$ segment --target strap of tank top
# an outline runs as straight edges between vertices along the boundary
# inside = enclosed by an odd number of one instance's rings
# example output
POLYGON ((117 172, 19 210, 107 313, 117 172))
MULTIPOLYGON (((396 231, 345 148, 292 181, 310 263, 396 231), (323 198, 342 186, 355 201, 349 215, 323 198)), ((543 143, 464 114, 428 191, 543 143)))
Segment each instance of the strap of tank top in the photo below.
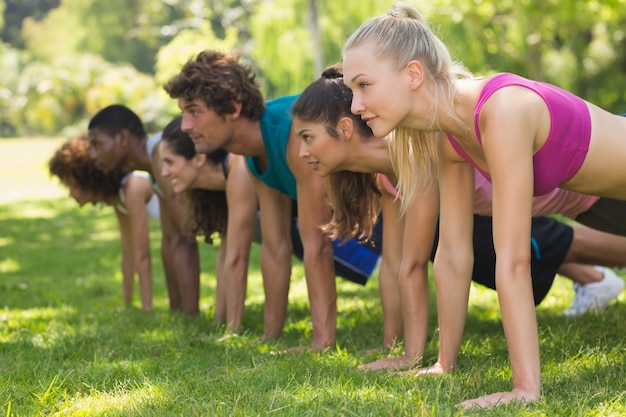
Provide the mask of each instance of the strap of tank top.
POLYGON ((162 132, 159 132, 149 137, 146 142, 146 148, 147 154, 151 163, 153 163, 153 155, 154 149, 156 146, 160 141, 162 137, 162 132))
POLYGON ((385 189, 392 195, 396 197, 398 197, 398 192, 396 187, 391 181, 385 174, 379 174, 379 177, 382 184, 385 189))
POLYGON ((474 129, 479 143, 482 147, 482 140, 479 128, 479 118, 481 110, 484 105, 494 92, 508 84, 509 83, 505 80, 515 75, 510 73, 501 73, 492 77, 484 86, 478 98, 474 112, 474 129))
POLYGON ((129 171, 122 179, 118 190, 121 203, 125 208, 126 205, 124 188, 130 177, 134 173, 130 172, 129 171))

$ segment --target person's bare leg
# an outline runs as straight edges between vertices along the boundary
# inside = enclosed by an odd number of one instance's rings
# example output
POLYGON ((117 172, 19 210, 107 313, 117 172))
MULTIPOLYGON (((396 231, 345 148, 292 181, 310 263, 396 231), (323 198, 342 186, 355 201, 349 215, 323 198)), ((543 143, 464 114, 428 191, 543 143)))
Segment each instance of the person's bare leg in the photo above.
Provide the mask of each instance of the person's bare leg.
POLYGON ((574 282, 583 285, 602 281, 604 277, 603 273, 592 266, 583 264, 568 262, 561 265, 557 271, 558 274, 570 279, 574 282))
POLYGON ((626 267, 626 237, 624 237, 599 231, 582 225, 572 225, 574 232, 573 240, 570 248, 564 260, 564 264, 569 262, 582 263, 590 265, 600 265, 610 267, 626 267))

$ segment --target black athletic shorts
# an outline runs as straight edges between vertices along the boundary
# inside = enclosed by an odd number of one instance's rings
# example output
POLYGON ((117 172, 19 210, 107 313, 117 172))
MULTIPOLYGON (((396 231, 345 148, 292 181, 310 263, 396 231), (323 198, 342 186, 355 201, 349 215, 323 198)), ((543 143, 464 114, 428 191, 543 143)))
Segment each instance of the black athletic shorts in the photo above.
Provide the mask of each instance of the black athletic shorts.
MULTIPOLYGON (((551 287, 557 270, 562 263, 573 241, 573 228, 552 218, 544 217, 534 217, 532 221, 531 240, 531 259, 532 282, 535 305, 537 305, 544 299, 551 287)), ((474 266, 472 280, 489 288, 495 289, 495 262, 496 258, 493 241, 492 217, 474 215, 474 236, 473 240, 474 252, 474 266)), ((431 259, 434 259, 434 255, 439 237, 437 233, 431 259)))

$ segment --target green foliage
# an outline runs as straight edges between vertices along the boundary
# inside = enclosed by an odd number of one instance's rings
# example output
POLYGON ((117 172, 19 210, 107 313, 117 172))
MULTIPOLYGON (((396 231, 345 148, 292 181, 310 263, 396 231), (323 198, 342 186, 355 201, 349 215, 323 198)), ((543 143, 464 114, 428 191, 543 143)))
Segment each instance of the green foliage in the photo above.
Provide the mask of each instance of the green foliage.
POLYGON ((312 72, 312 53, 310 40, 305 21, 307 10, 305 1, 283 0, 277 0, 272 2, 264 2, 259 5, 250 22, 250 29, 253 40, 253 46, 252 56, 260 69, 261 75, 264 80, 264 89, 268 98, 299 92, 304 87, 315 78, 312 72))
MULTIPOLYGON (((308 2, 314 0, 277 0, 261 3, 251 18, 250 29, 254 46, 251 53, 265 81, 263 87, 268 97, 273 97, 300 92, 311 82, 322 74, 313 74, 313 45, 307 21, 309 17, 308 2)), ((323 66, 342 62, 341 49, 347 38, 361 23, 370 17, 383 13, 389 7, 374 0, 366 0, 358 2, 340 2, 329 0, 314 1, 318 9, 319 23, 322 40, 323 66)))
MULTIPOLYGON (((21 128, 23 133, 28 134, 40 132, 59 132, 79 116, 84 118, 83 107, 77 100, 86 87, 90 85, 95 76, 93 72, 97 70, 97 66, 80 65, 80 61, 69 61, 65 59, 57 59, 50 64, 39 62, 26 66, 20 75, 14 97, 15 104, 12 108, 11 116, 16 127, 21 128)), ((82 61, 88 61, 88 57, 84 57, 82 61)))
POLYGON ((455 57, 463 62, 473 73, 482 74, 508 71, 539 80, 547 81, 567 89, 608 110, 616 113, 626 111, 626 93, 624 88, 614 89, 616 85, 626 86, 625 60, 620 52, 626 50, 626 14, 623 0, 603 2, 576 0, 522 1, 501 0, 493 2, 470 0, 456 1, 447 0, 438 2, 426 11, 455 57))
POLYGON ((6 6, 5 1, 3 0, 1 1, 0 2, 0 31, 1 33, 4 29, 5 23, 4 18, 4 14, 6 6))
POLYGON ((319 1, 320 13, 320 23, 323 40, 325 63, 328 65, 341 62, 343 46, 350 35, 363 23, 370 18, 386 13, 391 4, 378 1, 349 2, 343 3, 330 0, 319 1))
POLYGON ((20 49, 25 48, 21 31, 24 19, 30 17, 39 20, 43 19, 50 10, 59 6, 61 0, 0 0, 0 12, 4 16, 0 16, 0 22, 4 22, 0 26, 0 39, 13 47, 20 49))
POLYGON ((141 115, 149 130, 158 130, 168 120, 167 107, 170 103, 168 97, 156 84, 153 78, 139 72, 129 65, 115 66, 106 62, 98 55, 85 54, 76 56, 59 56, 50 62, 34 61, 27 65, 23 65, 15 58, 6 63, 8 67, 23 66, 21 72, 10 72, 18 75, 4 91, 11 104, 8 108, 6 125, 12 126, 21 135, 31 135, 43 132, 52 132, 57 135, 69 136, 85 129, 87 120, 99 109, 112 103, 122 103, 132 108, 141 115))
POLYGON ((171 101, 165 92, 156 83, 153 77, 139 72, 131 65, 115 66, 109 64, 107 69, 101 72, 90 87, 85 90, 85 108, 89 116, 82 119, 85 120, 105 106, 116 103, 122 103, 135 111, 141 118, 148 132, 155 132, 161 130, 170 120, 171 101))
MULTIPOLYGON (((61 56, 73 55, 80 50, 78 46, 82 39, 89 36, 89 26, 82 24, 81 15, 77 13, 74 13, 62 5, 62 6, 51 11, 46 19, 40 20, 28 16, 23 23, 22 36, 26 45, 25 50, 33 61, 50 62, 55 58, 61 56), (55 36, 51 36, 52 32, 55 36)), ((93 53, 98 51, 89 51, 93 53)))
MULTIPOLYGON (((0 135, 29 134, 59 134, 64 128, 79 129, 97 107, 117 100, 135 108, 155 131, 175 111, 175 104, 159 90, 188 58, 207 48, 236 49, 257 69, 264 94, 269 98, 299 92, 320 75, 319 68, 340 62, 343 45, 348 36, 368 18, 385 13, 394 1, 365 0, 357 2, 341 2, 330 0, 92 0, 26 0, 22 1, 0 1, 0 9, 5 6, 3 39, 8 43, 0 46, 0 135), (316 52, 311 28, 315 24, 310 19, 312 6, 317 10, 320 52, 316 52), (84 84, 84 77, 91 77, 93 84, 84 84), (73 59, 82 69, 71 69, 73 59), (84 62, 99 62, 96 69, 84 62), (132 91, 121 91, 126 83, 132 91)), ((626 113, 626 0, 589 1, 585 0, 493 0, 435 0, 430 2, 413 2, 434 26, 449 47, 453 55, 477 75, 508 71, 559 85, 612 112, 626 113)))
POLYGON ((100 54, 106 61, 114 63, 123 62, 133 65, 137 70, 147 73, 153 72, 156 53, 161 46, 168 42, 171 38, 166 31, 162 31, 163 26, 182 17, 182 12, 174 9, 165 2, 150 0, 96 0, 88 2, 81 0, 64 0, 60 6, 50 12, 46 19, 40 22, 30 18, 25 21, 23 31, 28 50, 35 59, 48 60, 59 55, 82 54, 100 54))
POLYGON ((206 49, 231 50, 235 48, 238 38, 238 34, 237 30, 233 28, 226 30, 224 39, 217 38, 213 32, 208 22, 204 22, 201 26, 197 28, 184 29, 179 32, 170 43, 160 49, 157 56, 155 79, 159 85, 163 85, 171 78, 177 74, 182 66, 189 60, 194 58, 199 52, 206 49))
POLYGON ((96 0, 90 3, 79 0, 65 0, 43 20, 32 18, 25 19, 23 35, 28 48, 20 56, 17 64, 9 53, 3 54, 2 68, 11 74, 22 74, 16 78, 0 81, 0 106, 9 110, 0 119, 3 135, 62 134, 83 130, 88 118, 101 108, 111 103, 122 103, 132 108, 142 117, 149 131, 159 130, 168 122, 176 108, 175 104, 162 90, 161 85, 168 78, 174 75, 180 65, 193 54, 210 47, 230 49, 238 42, 238 31, 233 28, 220 28, 224 38, 216 38, 212 30, 222 22, 236 23, 239 19, 231 15, 235 11, 245 12, 250 2, 231 1, 226 3, 233 8, 211 11, 201 2, 190 0, 163 2, 159 0, 96 0))
POLYGON ((5 136, 13 136, 16 132, 15 126, 11 112, 15 104, 14 92, 19 79, 19 75, 22 70, 22 60, 19 51, 10 47, 6 44, 0 42, 0 73, 4 75, 0 79, 0 137, 5 136))

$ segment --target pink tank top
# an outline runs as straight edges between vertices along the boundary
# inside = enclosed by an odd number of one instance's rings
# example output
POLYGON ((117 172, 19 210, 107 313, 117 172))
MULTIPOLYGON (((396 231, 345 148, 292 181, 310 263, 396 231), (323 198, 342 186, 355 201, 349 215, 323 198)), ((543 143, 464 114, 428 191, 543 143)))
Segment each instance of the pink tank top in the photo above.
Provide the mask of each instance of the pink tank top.
MULTIPOLYGON (((502 73, 494 76, 486 83, 479 97, 474 113, 474 128, 478 141, 482 144, 481 135, 479 129, 479 118, 482 107, 495 91, 506 86, 521 86, 529 89, 541 96, 548 108, 550 115, 551 126, 549 135, 543 147, 533 155, 534 177, 534 196, 545 194, 571 179, 580 169, 588 151, 591 133, 591 121, 588 108, 584 100, 564 90, 546 83, 532 81, 510 73, 502 73)), ((448 134, 448 139, 457 152, 475 166, 478 171, 491 182, 490 175, 476 166, 476 165, 453 137, 448 134)))
MULTIPOLYGON (((588 211, 590 207, 598 201, 599 197, 587 195, 560 189, 557 188, 544 195, 533 198, 533 203, 532 216, 544 216, 554 214, 560 214, 570 219, 574 219, 582 213, 588 211)), ((475 179, 474 213, 487 216, 492 216, 492 184, 483 176, 476 174, 475 179)), ((384 175, 380 173, 380 178, 381 182, 387 191, 392 195, 397 196, 397 191, 395 185, 384 175)))
MULTIPOLYGON (((574 219, 582 213, 588 211, 590 207, 598 201, 600 197, 583 194, 556 188, 544 195, 533 197, 532 216, 544 216, 554 214, 560 214, 567 218, 574 219)), ((474 213, 488 216, 492 216, 492 184, 483 176, 476 173, 475 178, 474 213)))

